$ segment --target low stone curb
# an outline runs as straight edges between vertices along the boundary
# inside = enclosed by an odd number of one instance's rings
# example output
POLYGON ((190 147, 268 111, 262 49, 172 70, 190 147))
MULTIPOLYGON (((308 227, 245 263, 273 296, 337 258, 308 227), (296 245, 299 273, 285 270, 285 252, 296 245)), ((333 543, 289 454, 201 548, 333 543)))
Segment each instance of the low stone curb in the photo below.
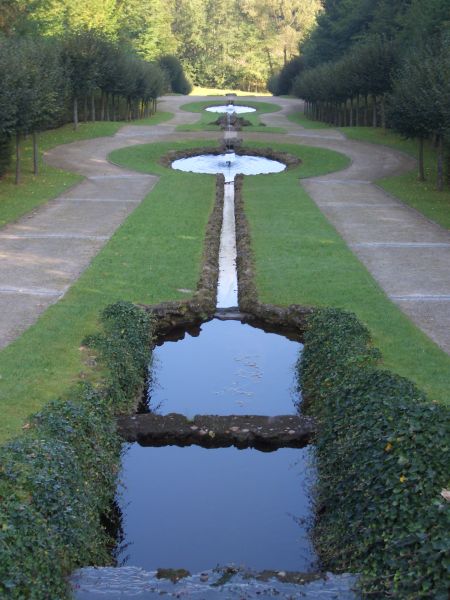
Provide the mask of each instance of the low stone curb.
POLYGON ((158 446, 173 445, 182 446, 197 445, 207 448, 220 448, 234 446, 240 449, 248 448, 269 451, 284 447, 295 448, 303 448, 313 441, 316 431, 316 425, 314 419, 310 417, 291 415, 270 417, 266 416, 226 416, 202 415, 189 419, 180 414, 174 413, 163 416, 150 413, 118 418, 118 433, 128 442, 137 442, 143 446, 158 446))

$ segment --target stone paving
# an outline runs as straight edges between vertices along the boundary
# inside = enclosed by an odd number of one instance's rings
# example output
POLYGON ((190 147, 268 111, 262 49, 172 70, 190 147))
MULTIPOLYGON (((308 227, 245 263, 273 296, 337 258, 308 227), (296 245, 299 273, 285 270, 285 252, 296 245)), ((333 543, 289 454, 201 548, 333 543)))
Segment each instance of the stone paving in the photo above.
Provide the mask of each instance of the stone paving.
MULTIPOLYGON (((87 178, 59 197, 0 230, 0 348, 5 346, 30 326, 49 305, 60 299, 122 222, 151 190, 157 180, 155 176, 138 174, 108 163, 107 156, 113 149, 158 140, 213 138, 217 135, 211 132, 174 134, 176 125, 195 122, 199 115, 178 110, 180 106, 193 98, 174 96, 162 98, 160 108, 176 114, 170 122, 154 126, 125 126, 115 136, 73 143, 53 149, 44 157, 53 166, 83 174, 87 178)), ((283 110, 263 116, 265 124, 286 127, 287 135, 243 133, 245 139, 273 140, 329 148, 346 154, 352 161, 348 168, 338 173, 302 180, 302 184, 325 215, 393 301, 446 352, 450 354, 450 236, 448 232, 383 191, 373 182, 382 177, 401 173, 416 166, 413 159, 390 148, 347 140, 341 132, 332 129, 308 130, 287 120, 286 116, 301 106, 299 101, 281 98, 263 98, 282 106, 283 110)), ((199 97, 199 101, 219 98, 199 97)))

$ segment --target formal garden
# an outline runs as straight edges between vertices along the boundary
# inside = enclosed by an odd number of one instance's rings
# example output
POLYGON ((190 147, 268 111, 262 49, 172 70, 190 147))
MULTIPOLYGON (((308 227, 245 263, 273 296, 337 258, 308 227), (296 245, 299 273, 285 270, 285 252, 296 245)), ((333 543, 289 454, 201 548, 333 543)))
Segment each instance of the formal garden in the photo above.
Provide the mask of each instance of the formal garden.
POLYGON ((450 396, 450 10, 445 0, 398 2, 303 0, 167 0, 6 1, 0 8, 0 593, 1 599, 194 598, 378 598, 446 600, 449 592, 450 560, 449 402, 450 396))

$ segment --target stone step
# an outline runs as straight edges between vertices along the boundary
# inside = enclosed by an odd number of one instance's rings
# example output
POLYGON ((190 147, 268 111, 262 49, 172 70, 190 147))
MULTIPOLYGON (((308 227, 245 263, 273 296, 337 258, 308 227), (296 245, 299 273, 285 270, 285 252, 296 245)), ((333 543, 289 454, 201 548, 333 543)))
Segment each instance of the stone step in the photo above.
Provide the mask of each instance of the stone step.
POLYGON ((137 442, 143 446, 156 446, 173 445, 182 446, 197 445, 207 448, 217 448, 234 446, 240 449, 253 448, 265 451, 271 451, 282 447, 301 448, 312 442, 316 431, 316 424, 313 418, 298 415, 266 416, 236 416, 197 415, 191 420, 183 415, 174 413, 163 415, 150 413, 137 415, 120 417, 118 421, 118 431, 126 442, 137 442))
POLYGON ((75 600, 92 600, 101 599, 114 600, 127 599, 150 600, 160 598, 183 598, 194 600, 211 600, 220 599, 233 600, 268 599, 291 600, 295 598, 301 598, 305 600, 330 600, 335 597, 341 600, 356 600, 361 597, 351 589, 357 584, 357 577, 349 574, 334 575, 330 573, 322 574, 308 574, 266 571, 262 573, 254 573, 234 568, 218 568, 193 575, 186 571, 169 569, 147 572, 137 567, 124 567, 118 568, 108 567, 100 568, 88 567, 77 571, 71 578, 72 591, 75 600))

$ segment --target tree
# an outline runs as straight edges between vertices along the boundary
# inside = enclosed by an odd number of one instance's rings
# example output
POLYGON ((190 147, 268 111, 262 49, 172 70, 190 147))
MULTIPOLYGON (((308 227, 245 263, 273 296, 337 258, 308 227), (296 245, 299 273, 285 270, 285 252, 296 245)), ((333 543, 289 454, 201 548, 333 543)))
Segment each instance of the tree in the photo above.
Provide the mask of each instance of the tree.
POLYGON ((98 36, 93 31, 81 31, 65 37, 63 43, 63 58, 68 78, 73 105, 73 121, 74 129, 77 129, 79 121, 79 102, 80 98, 86 98, 98 87, 100 79, 100 65, 99 58, 102 54, 103 46, 98 36))
POLYGON ((187 79, 180 61, 178 58, 172 55, 167 55, 160 57, 158 64, 166 76, 167 85, 168 91, 183 94, 189 94, 193 87, 187 79))
POLYGON ((259 33, 259 39, 266 53, 270 72, 272 74, 279 68, 298 53, 299 44, 314 27, 318 15, 322 7, 321 0, 240 0, 240 8, 259 33))
POLYGON ((270 84, 268 84, 268 89, 275 95, 290 94, 294 80, 304 70, 304 61, 302 57, 297 56, 294 57, 284 65, 280 72, 273 77, 270 84))
POLYGON ((450 56, 447 50, 447 44, 442 43, 436 48, 427 47, 410 54, 402 66, 402 70, 395 83, 390 100, 389 116, 392 127, 407 138, 418 138, 420 143, 419 162, 419 179, 424 181, 423 150, 423 140, 434 135, 438 148, 438 160, 437 187, 441 192, 444 186, 443 169, 443 155, 445 142, 449 143, 450 123, 450 56))

